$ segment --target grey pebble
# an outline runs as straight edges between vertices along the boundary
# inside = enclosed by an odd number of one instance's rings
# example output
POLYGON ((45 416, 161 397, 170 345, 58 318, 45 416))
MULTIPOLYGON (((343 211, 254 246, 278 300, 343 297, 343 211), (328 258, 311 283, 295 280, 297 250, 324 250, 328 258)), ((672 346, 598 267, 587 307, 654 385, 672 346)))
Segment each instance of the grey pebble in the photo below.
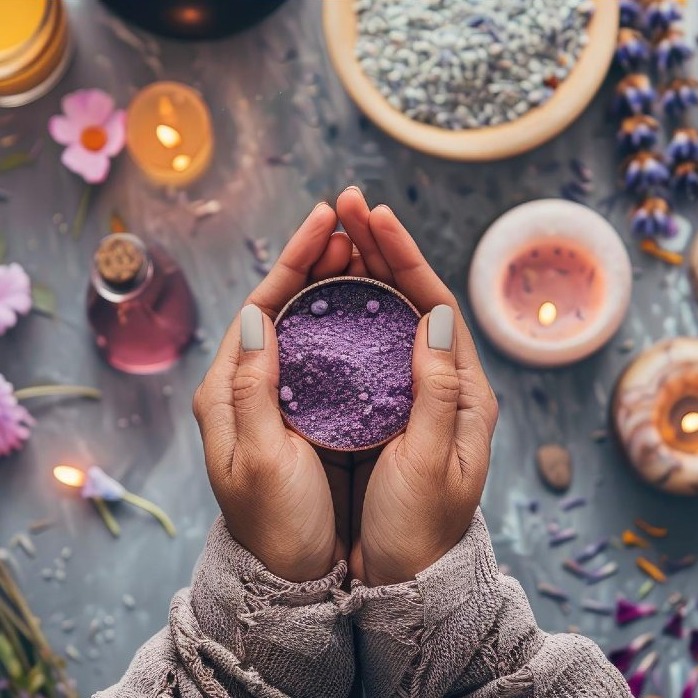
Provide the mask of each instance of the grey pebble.
POLYGON ((61 582, 65 581, 66 577, 66 573, 65 570, 61 569, 56 569, 54 572, 54 577, 56 581, 61 582))
POLYGON ((109 643, 113 642, 116 636, 115 630, 112 628, 106 628, 103 633, 104 641, 108 643, 109 643))
POLYGON ((60 626, 62 631, 66 633, 72 632, 75 628, 76 624, 75 620, 71 619, 66 619, 62 621, 60 626))
POLYGON ((44 580, 49 581, 53 579, 54 575, 54 573, 52 569, 48 568, 43 568, 41 571, 41 575, 44 580))
POLYGON ((103 621, 104 625, 109 627, 114 626, 115 622, 115 620, 113 616, 109 615, 105 615, 103 619, 103 621))
POLYGON ((80 663, 82 660, 82 656, 80 652, 76 646, 72 644, 70 644, 65 647, 65 653, 68 658, 77 663, 80 663))
POLYGON ((68 560, 72 558, 73 552, 71 548, 67 546, 63 547, 60 554, 62 559, 67 561, 68 560))
POLYGON ((124 594, 122 597, 122 602, 125 607, 130 610, 134 609, 136 606, 136 601, 134 597, 130 594, 124 594))

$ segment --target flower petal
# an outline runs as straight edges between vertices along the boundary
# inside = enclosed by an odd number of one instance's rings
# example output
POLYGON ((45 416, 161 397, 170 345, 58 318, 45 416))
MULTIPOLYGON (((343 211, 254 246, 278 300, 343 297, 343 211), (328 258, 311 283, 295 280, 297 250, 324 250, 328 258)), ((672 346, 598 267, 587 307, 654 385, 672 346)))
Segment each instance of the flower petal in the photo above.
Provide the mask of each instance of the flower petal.
POLYGON ((96 89, 82 89, 65 96, 62 101, 62 108, 67 117, 79 127, 104 124, 114 110, 114 101, 112 97, 102 90, 96 89))
POLYGON ((68 145, 79 141, 80 139, 82 128, 78 126, 75 122, 62 115, 54 115, 49 120, 48 129, 51 136, 56 142, 62 145, 68 145))
POLYGON ((116 110, 109 118, 104 126, 107 136, 107 143, 102 151, 108 156, 113 157, 119 154, 123 148, 125 143, 125 121, 126 115, 124 110, 116 110))
POLYGON ((99 152, 93 152, 86 150, 81 144, 74 144, 67 147, 64 151, 61 157, 62 163, 70 170, 81 176, 87 183, 92 184, 102 183, 105 180, 110 168, 110 162, 109 158, 103 151, 99 152))

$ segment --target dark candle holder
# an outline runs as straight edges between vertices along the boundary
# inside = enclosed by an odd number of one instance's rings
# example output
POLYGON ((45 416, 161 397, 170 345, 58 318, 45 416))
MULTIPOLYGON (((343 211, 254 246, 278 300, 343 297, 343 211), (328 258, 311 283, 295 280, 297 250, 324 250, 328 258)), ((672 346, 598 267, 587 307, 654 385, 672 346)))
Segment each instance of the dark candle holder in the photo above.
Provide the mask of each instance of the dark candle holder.
POLYGON ((284 0, 102 0, 104 4, 127 21, 135 24, 153 33, 172 38, 197 40, 218 38, 245 30, 262 20, 286 1, 284 0))

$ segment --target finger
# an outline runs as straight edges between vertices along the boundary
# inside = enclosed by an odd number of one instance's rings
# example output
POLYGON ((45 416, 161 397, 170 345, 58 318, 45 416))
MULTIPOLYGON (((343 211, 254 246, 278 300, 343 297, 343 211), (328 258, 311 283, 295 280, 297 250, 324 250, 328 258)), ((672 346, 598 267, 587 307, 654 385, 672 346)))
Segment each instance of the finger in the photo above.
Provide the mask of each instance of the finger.
POLYGON ((240 348, 238 366, 232 381, 233 404, 237 437, 237 446, 253 461, 264 461, 260 454, 275 457, 281 452, 286 440, 286 432, 278 405, 279 362, 276 335, 271 320, 254 305, 245 305, 240 314, 240 348))
POLYGON ((313 266, 310 272, 310 279, 316 281, 337 276, 343 275, 346 271, 350 263, 352 254, 352 242, 346 234, 341 232, 335 232, 330 237, 325 250, 320 258, 313 266))
POLYGON ((324 201, 315 208, 288 242, 277 261, 265 278, 247 299, 246 304, 254 304, 270 317, 274 318, 289 299, 303 288, 307 283, 310 271, 314 264, 320 260, 326 249, 337 222, 336 212, 324 201))
POLYGON ((458 408, 459 382, 455 364, 454 311, 450 306, 441 304, 420 320, 415 339, 412 364, 414 402, 404 438, 401 443, 406 462, 415 467, 426 468, 422 475, 432 474, 438 477, 447 475, 454 443, 456 417, 458 408))
POLYGON ((351 186, 341 193, 337 201, 337 214, 346 232, 358 249, 364 262, 369 275, 373 278, 389 284, 393 282, 393 277, 391 270, 374 238, 369 225, 370 210, 361 191, 357 187, 351 186))
POLYGON ((347 275, 358 277, 370 277, 362 256, 358 248, 353 244, 351 259, 347 271, 347 275))

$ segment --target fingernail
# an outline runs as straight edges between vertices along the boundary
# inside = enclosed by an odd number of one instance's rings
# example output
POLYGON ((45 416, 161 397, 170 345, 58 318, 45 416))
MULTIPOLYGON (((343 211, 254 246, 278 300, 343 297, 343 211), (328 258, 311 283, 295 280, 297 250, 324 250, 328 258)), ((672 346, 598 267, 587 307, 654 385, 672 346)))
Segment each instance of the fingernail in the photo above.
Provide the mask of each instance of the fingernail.
POLYGON ((250 304, 242 308, 240 315, 241 323, 241 343, 243 351, 256 351, 264 349, 264 326, 262 312, 257 306, 250 304))
POLYGON ((320 202, 314 207, 313 212, 317 211, 320 208, 324 206, 329 206, 329 204, 325 201, 321 201, 323 202, 320 202))
POLYGON ((385 209, 388 213, 392 214, 393 212, 391 208, 385 204, 380 204, 376 206, 374 210, 381 209, 385 209))
POLYGON ((453 342, 454 320, 454 313, 451 307, 447 305, 437 305, 432 310, 429 316, 428 325, 428 346, 432 349, 444 351, 450 351, 453 342))
POLYGON ((355 191, 360 194, 362 194, 361 190, 355 185, 351 185, 346 187, 343 193, 349 191, 355 191))

